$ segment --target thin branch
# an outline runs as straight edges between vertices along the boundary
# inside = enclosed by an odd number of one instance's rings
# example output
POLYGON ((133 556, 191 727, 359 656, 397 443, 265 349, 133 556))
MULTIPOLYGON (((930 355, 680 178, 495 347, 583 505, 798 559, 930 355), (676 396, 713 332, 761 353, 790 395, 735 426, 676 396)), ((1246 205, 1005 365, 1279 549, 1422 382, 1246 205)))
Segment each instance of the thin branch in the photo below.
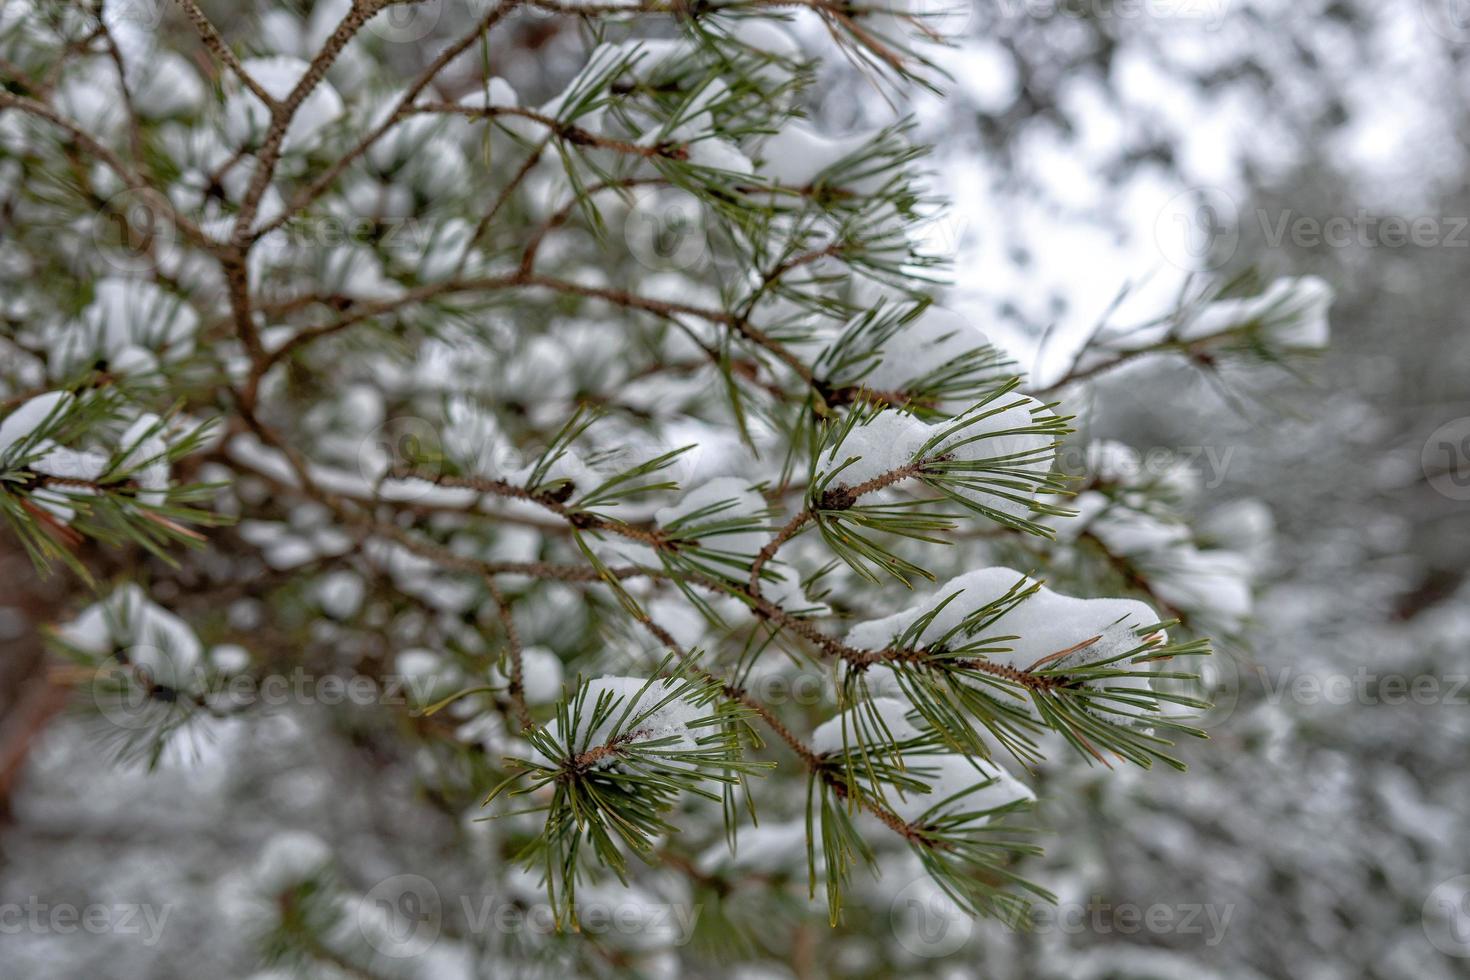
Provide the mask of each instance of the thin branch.
POLYGON ((408 88, 388 116, 306 188, 295 196, 279 215, 256 230, 255 237, 260 237, 283 224, 312 203, 328 190, 345 169, 365 153, 384 135, 407 116, 416 99, 450 63, 518 6, 523 0, 503 0, 483 16, 472 30, 442 51, 408 88))
POLYGON ((496 584, 493 576, 485 576, 485 582, 488 590, 497 607, 500 620, 506 633, 510 664, 508 693, 514 710, 522 729, 532 728, 534 724, 527 705, 524 691, 523 648, 510 605, 504 595, 496 584))
POLYGON ((248 89, 270 109, 274 109, 278 102, 247 72, 232 50, 226 43, 195 0, 177 0, 201 38, 206 47, 238 77, 248 89))

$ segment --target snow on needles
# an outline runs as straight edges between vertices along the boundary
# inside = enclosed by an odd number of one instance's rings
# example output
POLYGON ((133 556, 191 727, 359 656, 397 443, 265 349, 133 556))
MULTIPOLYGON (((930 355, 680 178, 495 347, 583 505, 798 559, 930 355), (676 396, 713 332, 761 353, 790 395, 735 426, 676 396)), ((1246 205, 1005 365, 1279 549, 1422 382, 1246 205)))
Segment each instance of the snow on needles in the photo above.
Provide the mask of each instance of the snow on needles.
MULTIPOLYGON (((608 675, 588 682, 578 692, 572 708, 575 730, 567 736, 562 734, 555 720, 546 729, 556 742, 574 754, 604 746, 616 739, 627 745, 673 738, 657 750, 670 752, 687 751, 698 748, 692 725, 709 712, 680 696, 670 697, 679 689, 679 682, 667 679, 650 681, 644 678, 608 675), (596 709, 604 698, 608 708, 599 717, 596 709)), ((612 766, 617 759, 610 755, 596 763, 600 767, 612 766)))
MULTIPOLYGON (((1021 670, 1032 669, 1043 660, 1048 669, 1065 669, 1115 657, 1143 644, 1137 631, 1157 624, 1161 618, 1146 604, 1137 600, 1114 598, 1077 598, 1056 593, 1023 574, 1002 566, 965 573, 946 582, 926 599, 892 615, 854 625, 845 641, 856 648, 880 650, 888 647, 926 615, 938 609, 930 622, 909 643, 916 647, 938 642, 968 618, 996 602, 995 614, 972 625, 976 638, 1015 637, 989 646, 1007 646, 1008 650, 987 652, 989 661, 1021 670), (1006 601, 1027 592, 1031 593, 1019 602, 1006 601), (1056 653, 1071 650, 1066 656, 1052 659, 1056 653)), ((1146 678, 1117 677, 1107 680, 1111 688, 1151 689, 1146 678)), ((1150 669, 1138 664, 1131 669, 1150 669)))

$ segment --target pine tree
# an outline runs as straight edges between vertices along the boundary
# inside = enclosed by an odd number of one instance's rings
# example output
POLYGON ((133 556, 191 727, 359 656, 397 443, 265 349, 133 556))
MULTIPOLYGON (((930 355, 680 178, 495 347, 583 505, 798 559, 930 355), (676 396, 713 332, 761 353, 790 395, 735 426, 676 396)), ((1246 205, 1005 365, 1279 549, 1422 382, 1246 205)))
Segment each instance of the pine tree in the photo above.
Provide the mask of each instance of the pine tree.
MULTIPOLYGON (((65 576, 67 597, 44 615, 58 683, 84 695, 120 765, 166 766, 217 725, 266 715, 270 680, 303 671, 316 685, 297 708, 329 712, 322 684, 363 680, 374 693, 374 732, 409 757, 421 793, 495 827, 497 853, 474 867, 485 888, 548 907, 555 937, 533 950, 467 929, 458 938, 481 964, 575 962, 578 970, 642 969, 669 944, 609 950, 583 919, 601 903, 709 905, 750 951, 763 915, 815 902, 825 928, 861 930, 870 873, 915 866, 944 908, 1021 927, 1050 893, 1027 870, 1049 838, 1034 816, 1036 773, 1061 756, 1101 767, 1182 767, 1173 743, 1205 735, 1192 716, 1208 706, 1196 676, 1211 633, 1232 637, 1241 625, 1209 579, 1249 580, 1241 553, 1193 534, 1179 480, 1112 445, 1074 455, 1078 390, 1125 363, 1167 355, 1201 366, 1283 360, 1322 343, 1328 290, 1315 278, 1201 284, 1168 318, 1097 335, 1065 376, 1041 391, 976 326, 934 302, 946 270, 916 232, 940 215, 908 124, 834 138, 807 121, 823 63, 844 58, 879 97, 946 84, 930 53, 942 39, 919 6, 839 3, 503 0, 444 10, 427 45, 396 40, 401 4, 377 0, 318 4, 304 25, 283 10, 235 10, 227 28, 185 0, 176 8, 42 3, 0 12, 0 172, 5 173, 5 407, 0 422, 0 510, 39 575, 65 576), (573 70, 547 65, 525 101, 496 70, 536 31, 573 70), (753 887, 754 909, 729 898, 753 887)), ((354 887, 338 843, 287 835, 271 845, 252 881, 270 907, 251 927, 269 959, 373 976, 401 963, 392 921, 349 942, 354 887)))

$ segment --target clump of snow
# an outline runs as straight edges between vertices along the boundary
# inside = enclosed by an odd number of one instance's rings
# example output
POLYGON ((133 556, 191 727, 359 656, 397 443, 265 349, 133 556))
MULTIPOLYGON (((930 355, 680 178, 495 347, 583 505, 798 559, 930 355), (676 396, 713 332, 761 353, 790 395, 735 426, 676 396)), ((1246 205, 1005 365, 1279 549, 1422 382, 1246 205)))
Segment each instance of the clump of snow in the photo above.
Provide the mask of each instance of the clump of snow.
POLYGON ((365 583, 358 573, 348 570, 340 570, 323 576, 316 584, 315 591, 317 599, 324 612, 336 619, 346 619, 356 614, 361 606, 365 591, 365 583))
POLYGON ((1318 276, 1280 277, 1256 297, 1220 300, 1209 304, 1189 319, 1180 330, 1182 339, 1191 340, 1259 322, 1267 338, 1287 348, 1318 349, 1327 346, 1330 336, 1328 312, 1334 297, 1333 288, 1318 276))
POLYGON ((714 137, 696 139, 688 146, 688 162, 697 166, 729 173, 748 175, 754 172, 754 164, 741 150, 728 140, 714 137))
POLYGON ((125 454, 119 464, 119 471, 127 474, 142 487, 137 496, 140 501, 156 506, 163 504, 169 484, 170 465, 167 456, 168 446, 163 437, 164 427, 159 417, 150 413, 144 413, 138 417, 121 438, 120 450, 125 454))
POLYGON ((248 650, 242 646, 235 644, 221 644, 212 648, 209 653, 209 660, 215 670, 223 674, 238 674, 246 670, 250 666, 252 658, 248 650))
POLYGON ((1122 485, 1127 488, 1163 491, 1180 504, 1195 500, 1200 490, 1201 479, 1198 470, 1175 453, 1151 453, 1146 458, 1132 447, 1118 441, 1103 439, 1089 443, 1086 450, 1086 465, 1088 472, 1102 482, 1122 485))
MULTIPOLYGON (((483 85, 458 98, 458 104, 470 109, 517 107, 520 100, 513 87, 503 78, 496 76, 483 85)), ((445 132, 467 149, 477 147, 490 131, 484 120, 459 115, 448 118, 445 132)), ((500 120, 512 130, 528 131, 535 125, 513 116, 503 116, 500 120)))
POLYGON ((837 445, 830 450, 817 475, 818 482, 835 473, 834 485, 857 486, 911 463, 932 435, 930 427, 914 417, 895 410, 884 410, 864 423, 854 426, 837 445))
POLYGON ((1247 557, 1255 569, 1262 569, 1270 558, 1275 538, 1275 518, 1269 506, 1257 498, 1243 498, 1214 507, 1204 514, 1197 525, 1200 536, 1214 546, 1240 553, 1247 557))
MULTIPOLYGON (((809 187, 837 165, 861 152, 873 142, 876 133, 860 133, 842 137, 830 137, 822 135, 804 123, 788 119, 778 131, 767 139, 760 151, 760 169, 762 173, 784 187, 801 188, 809 187)), ((868 194, 877 191, 885 178, 882 172, 875 174, 865 174, 850 179, 843 188, 856 194, 868 194)))
POLYGON ((139 114, 148 118, 159 119, 196 113, 202 106, 205 98, 205 88, 202 80, 188 59, 173 51, 155 51, 149 55, 147 71, 139 73, 138 83, 132 94, 132 100, 139 114))
MULTIPOLYGON (((737 18, 727 26, 730 36, 752 51, 791 63, 800 63, 804 58, 804 53, 798 41, 779 25, 767 20, 758 18, 737 18)), ((768 84, 776 84, 784 79, 785 74, 776 63, 760 65, 753 73, 755 77, 768 84)))
POLYGON ((463 684, 464 679, 459 669, 439 653, 426 649, 414 648, 399 652, 394 659, 395 670, 403 682, 406 693, 417 703, 429 702, 448 695, 463 684))
POLYGON ((887 800, 894 813, 911 823, 926 817, 930 821, 942 815, 990 810, 1021 802, 1033 802, 1036 798, 1033 791, 996 765, 963 755, 934 753, 909 755, 904 759, 907 772, 928 785, 929 793, 890 791, 887 800))
POLYGON ((720 477, 704 482, 689 491, 676 503, 655 511, 654 521, 664 529, 691 531, 699 538, 701 548, 726 554, 748 563, 770 538, 760 523, 751 528, 721 529, 713 526, 735 521, 744 523, 760 521, 767 509, 765 499, 742 479, 735 477, 720 477), (711 528, 701 533, 699 528, 711 528))
POLYGON ((1192 546, 1181 546, 1162 557, 1157 573, 1151 577, 1151 584, 1160 599, 1177 608, 1192 610, 1218 624, 1227 632, 1238 631, 1253 612, 1252 564, 1245 555, 1223 550, 1200 550, 1192 546))
POLYGON ((1029 431, 1054 418, 1049 409, 1028 396, 1011 393, 990 404, 980 405, 958 417, 928 454, 970 463, 980 463, 1006 472, 987 475, 963 474, 970 479, 981 479, 980 485, 959 487, 960 496, 1015 518, 1025 517, 1043 479, 1052 468, 1058 436, 1045 431, 1029 431))
MULTIPOLYGON (((584 704, 576 719, 576 730, 563 737, 554 721, 547 730, 557 742, 576 754, 604 745, 617 736, 633 743, 671 738, 676 740, 660 747, 664 751, 682 751, 696 748, 696 736, 690 727, 693 722, 708 715, 708 711, 681 697, 675 697, 658 707, 678 687, 678 682, 668 679, 649 682, 644 678, 608 675, 586 683, 575 697, 584 704), (606 696, 611 709, 594 725, 592 721, 598 701, 606 696)), ((601 765, 610 766, 617 760, 608 756, 601 765)))
MULTIPOLYGON (((528 704, 546 704, 556 700, 561 696, 564 673, 562 662, 551 649, 540 646, 528 646, 522 652, 522 681, 524 698, 528 704)), ((509 672, 497 665, 491 669, 491 682, 499 685, 509 684, 509 672)))
POLYGON ((893 697, 875 697, 866 702, 847 709, 817 727, 812 736, 810 747, 819 754, 843 751, 846 747, 869 746, 885 743, 894 744, 902 743, 922 736, 924 732, 910 721, 908 715, 912 708, 908 703, 893 697), (882 728, 875 719, 875 715, 881 722, 882 728))
POLYGON ((734 854, 724 842, 710 846, 699 856, 696 863, 700 870, 709 873, 725 869, 735 869, 768 874, 790 874, 793 868, 802 868, 806 858, 807 837, 804 819, 762 824, 740 830, 734 854))
POLYGON ((147 672, 154 682, 183 689, 202 663, 203 648, 192 628, 180 618, 149 599, 139 585, 130 583, 119 588, 106 598, 88 607, 73 620, 57 629, 58 638, 68 646, 99 658, 105 658, 121 650, 129 663, 147 672))
MULTIPOLYGON (((861 384, 876 391, 911 391, 920 380, 952 364, 957 358, 991 347, 988 338, 968 319, 955 311, 931 305, 911 321, 901 327, 882 344, 878 360, 861 379, 861 384)), ((849 330, 861 329, 862 321, 857 321, 849 330)))
POLYGON ((1243 506, 1220 514, 1213 531, 1204 532, 1210 547, 1200 547, 1192 538, 1188 526, 1173 513, 1158 514, 1108 499, 1104 494, 1091 490, 1075 498, 1076 518, 1059 522, 1058 538, 1066 542, 1087 533, 1112 555, 1135 564, 1161 600, 1228 633, 1238 631, 1253 612, 1253 585, 1269 555, 1271 540, 1271 514, 1253 501, 1242 501, 1243 506))
POLYGON ((322 873, 332 861, 331 848, 319 837, 306 831, 287 831, 276 834, 269 840, 259 856, 250 875, 252 883, 263 895, 274 896, 307 882, 322 873))
POLYGON ((599 44, 591 53, 585 65, 563 90, 540 107, 541 113, 564 122, 573 122, 592 131, 599 131, 603 124, 604 111, 600 104, 578 99, 591 85, 614 74, 620 74, 630 80, 648 82, 667 67, 680 64, 697 53, 698 47, 691 41, 671 38, 659 39, 649 38, 599 44), (567 109, 575 104, 580 114, 567 118, 567 109))
MULTIPOLYGON (((920 647, 939 642, 973 613, 1034 588, 1029 597, 1013 603, 990 622, 976 625, 974 635, 960 633, 946 641, 952 647, 972 639, 1016 637, 1003 643, 986 644, 1009 647, 1005 652, 987 652, 986 660, 1025 671, 1041 663, 1045 668, 1063 670, 1114 657, 1143 645, 1137 631, 1155 625, 1161 618, 1143 601, 1117 598, 1077 598, 1056 593, 1011 568, 995 567, 969 572, 951 579, 927 598, 902 611, 854 626, 845 641, 856 648, 876 650, 888 648, 923 616, 944 605, 910 645, 920 647), (1058 659, 1052 655, 1068 650, 1073 651, 1058 659)), ((1146 677, 1108 678, 1108 687, 1146 692, 1152 689, 1146 677)), ((1153 665, 1121 661, 1118 669, 1148 672, 1153 665)), ((1159 643, 1165 638, 1162 631, 1156 632, 1159 643)))
POLYGON ((84 450, 77 450, 64 447, 57 447, 49 450, 32 464, 32 468, 38 472, 51 476, 69 480, 94 481, 100 478, 107 469, 109 458, 106 454, 84 450))
POLYGON ((922 451, 924 459, 944 459, 981 465, 986 471, 952 471, 967 484, 953 486, 959 495, 1012 517, 1026 517, 1041 481, 1052 467, 1056 436, 1044 431, 1028 431, 1051 417, 1044 405, 1024 395, 1010 394, 997 403, 978 406, 944 425, 929 425, 901 412, 886 409, 852 430, 830 450, 818 473, 819 481, 836 472, 832 485, 853 487, 912 463, 922 451))
MULTIPOLYGON (((287 153, 307 149, 323 129, 338 119, 344 111, 343 100, 329 81, 321 80, 298 108, 286 132, 282 147, 287 153)), ((227 135, 236 144, 259 145, 271 122, 270 110, 249 90, 241 86, 225 101, 225 126, 227 135)), ((272 97, 279 100, 287 97, 308 70, 308 62, 288 54, 244 59, 242 69, 272 97)))
POLYGON ((146 373, 157 368, 162 361, 173 360, 192 351, 199 324, 199 315, 178 296, 169 293, 152 281, 111 276, 95 283, 93 299, 75 322, 59 330, 51 346, 51 358, 57 370, 70 371, 101 358, 106 360, 110 371, 122 373, 146 373))
POLYGON ((72 395, 63 391, 51 391, 28 399, 0 422, 0 458, 8 458, 14 446, 17 453, 24 452, 28 454, 36 448, 40 442, 35 435, 42 427, 53 424, 67 412, 74 400, 72 395))

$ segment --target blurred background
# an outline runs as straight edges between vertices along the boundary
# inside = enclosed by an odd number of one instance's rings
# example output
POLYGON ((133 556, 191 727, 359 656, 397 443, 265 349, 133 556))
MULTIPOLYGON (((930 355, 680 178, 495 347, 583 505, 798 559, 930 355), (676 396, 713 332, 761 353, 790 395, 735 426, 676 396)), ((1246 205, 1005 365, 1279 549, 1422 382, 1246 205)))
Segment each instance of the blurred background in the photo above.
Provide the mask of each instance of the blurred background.
MULTIPOLYGON (((1061 376, 1095 329, 1148 321, 1201 281, 1313 273, 1334 286, 1331 348, 1308 364, 1249 370, 1155 359, 1110 374, 1086 390, 1085 435, 1184 460, 1194 472, 1186 506, 1219 514, 1232 535, 1248 529, 1254 593, 1209 667, 1215 700, 1208 742, 1186 746, 1191 773, 1099 772, 1069 762, 1047 768, 1041 822, 1057 834, 1032 873, 1062 899, 1032 930, 907 919, 899 882, 886 880, 832 937, 796 907, 741 909, 738 894, 704 906, 670 975, 771 977, 916 975, 1004 977, 1450 978, 1470 973, 1470 367, 1470 12, 1454 0, 993 0, 939 10, 949 91, 894 107, 839 63, 815 90, 812 116, 836 131, 912 113, 933 153, 933 188, 953 202, 928 232, 956 264, 945 299, 1012 351, 1041 391, 1061 376), (909 934, 892 957, 869 943, 909 934), (763 917, 737 940, 742 914, 763 917)), ((365 709, 279 710, 260 726, 221 722, 194 739, 189 756, 150 773, 112 763, 92 720, 25 701, 19 650, 0 671, 0 890, 57 904, 141 904, 137 930, 27 931, 0 919, 0 977, 248 976, 258 959, 234 886, 280 827, 308 829, 355 858, 342 873, 363 893, 406 867, 431 875, 444 895, 475 894, 477 829, 439 799, 389 717, 365 709)), ((496 43, 495 62, 529 105, 559 89, 582 47, 547 19, 524 18, 496 43)), ((276 4, 282 15, 258 43, 269 51, 311 19, 310 4, 276 4)), ((418 961, 421 976, 465 976, 448 935, 418 961)), ((445 0, 414 43, 429 48, 468 16, 445 0)), ((246 621, 264 597, 249 587, 230 599, 246 621)), ((26 568, 6 568, 7 588, 31 589, 26 568)), ((228 25, 232 6, 213 2, 209 12, 228 25)))

